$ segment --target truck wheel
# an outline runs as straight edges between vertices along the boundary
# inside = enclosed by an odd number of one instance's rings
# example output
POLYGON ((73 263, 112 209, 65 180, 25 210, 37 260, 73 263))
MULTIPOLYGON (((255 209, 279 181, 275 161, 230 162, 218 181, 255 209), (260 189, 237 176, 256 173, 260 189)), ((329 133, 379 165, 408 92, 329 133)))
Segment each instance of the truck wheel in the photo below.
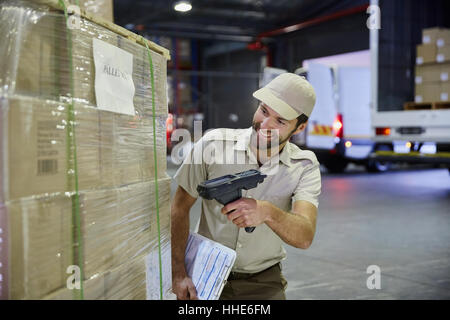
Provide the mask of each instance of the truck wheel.
POLYGON ((343 159, 333 159, 325 162, 324 161, 324 166, 327 168, 328 172, 333 173, 343 173, 346 168, 349 162, 343 159))
MULTIPOLYGON (((369 159, 366 164, 366 170, 369 172, 375 172, 373 173, 380 172, 385 172, 391 169, 392 163, 387 161, 382 161, 371 159, 369 159)), ((389 145, 378 145, 374 148, 374 152, 377 151, 392 151, 393 147, 389 145)))

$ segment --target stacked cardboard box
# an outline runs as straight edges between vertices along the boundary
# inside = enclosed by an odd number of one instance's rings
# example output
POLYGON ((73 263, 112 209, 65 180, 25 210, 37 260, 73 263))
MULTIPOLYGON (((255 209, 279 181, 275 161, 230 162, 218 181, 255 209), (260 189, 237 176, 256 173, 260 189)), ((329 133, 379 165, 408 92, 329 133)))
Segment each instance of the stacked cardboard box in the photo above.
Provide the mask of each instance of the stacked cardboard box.
MULTIPOLYGON (((145 48, 105 28, 99 26, 89 20, 81 19, 80 28, 72 30, 71 34, 72 40, 70 49, 67 44, 67 34, 66 21, 64 15, 49 13, 30 23, 23 24, 21 19, 29 19, 33 18, 25 11, 21 11, 19 6, 7 3, 2 6, 2 15, 0 19, 0 30, 12 30, 1 35, 3 41, 7 41, 8 45, 0 47, 1 60, 0 65, 0 93, 33 96, 43 99, 66 102, 68 97, 73 96, 76 101, 85 104, 96 106, 95 83, 95 64, 93 56, 93 38, 101 39, 102 41, 120 48, 133 55, 133 71, 132 76, 135 89, 135 93, 133 101, 136 115, 149 118, 152 114, 152 96, 149 59, 145 48), (73 65, 72 71, 70 65, 70 59, 73 65)), ((167 91, 166 86, 167 62, 164 56, 151 50, 152 59, 155 72, 155 98, 156 114, 162 115, 167 114, 167 91)))
POLYGON ((449 77, 450 69, 450 29, 437 28, 423 29, 422 44, 418 45, 417 49, 415 73, 415 102, 426 102, 449 101, 450 87, 449 77))
MULTIPOLYGON (((80 220, 81 238, 78 237, 74 229, 72 210, 72 196, 63 194, 41 195, 9 201, 4 205, 2 214, 6 217, 8 225, 8 236, 3 244, 9 248, 9 258, 3 262, 11 266, 8 271, 8 283, 10 298, 39 299, 52 292, 65 287, 69 275, 66 271, 70 265, 77 265, 82 270, 87 281, 102 275, 130 260, 156 249, 158 240, 154 198, 154 181, 150 181, 117 188, 97 190, 79 191, 80 210, 79 215, 80 220), (75 258, 82 254, 82 266, 75 258)), ((162 243, 168 243, 169 222, 170 178, 159 181, 160 212, 160 227, 163 236, 162 243)))
MULTIPOLYGON (((167 116, 166 73, 167 57, 159 51, 151 51, 154 69, 154 89, 151 83, 150 66, 146 47, 94 22, 81 18, 81 28, 70 31, 69 38, 63 13, 42 5, 28 2, 8 1, 0 4, 0 26, 2 30, 14 30, 0 34, 2 60, 0 64, 0 298, 13 299, 78 299, 84 291, 84 298, 113 299, 143 299, 149 294, 145 279, 157 277, 155 266, 148 263, 148 256, 160 251, 165 257, 170 257, 170 180, 166 173, 166 139, 165 120, 167 116), (96 102, 95 65, 92 51, 94 37, 132 54, 133 60, 132 77, 135 88, 133 99, 134 115, 99 110, 96 102), (82 290, 68 286, 73 266, 79 269, 82 290), (153 119, 152 90, 155 95, 155 119, 153 119), (156 135, 156 146, 153 142, 154 131, 156 135), (159 191, 156 199, 156 183, 159 191), (160 203, 157 211, 156 200, 160 203)), ((170 260, 164 258, 164 273, 170 273, 170 260)), ((164 294, 170 292, 170 283, 164 282, 164 294)))
MULTIPOLYGON (((85 11, 100 17, 107 20, 111 22, 113 22, 113 0, 78 0, 79 7, 80 6, 85 11)), ((76 0, 71 0, 71 3, 76 4, 77 2, 76 0)))

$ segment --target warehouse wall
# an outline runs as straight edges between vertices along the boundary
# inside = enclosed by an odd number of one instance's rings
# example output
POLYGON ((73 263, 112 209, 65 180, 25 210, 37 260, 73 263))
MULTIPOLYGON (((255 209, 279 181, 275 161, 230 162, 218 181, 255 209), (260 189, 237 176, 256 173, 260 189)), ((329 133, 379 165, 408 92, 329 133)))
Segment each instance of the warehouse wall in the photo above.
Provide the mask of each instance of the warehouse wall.
POLYGON ((252 121, 253 115, 257 107, 257 100, 252 97, 252 93, 258 88, 259 78, 256 76, 249 76, 248 73, 255 74, 260 72, 260 63, 263 53, 258 51, 238 50, 237 51, 229 52, 206 57, 204 69, 212 72, 216 71, 231 72, 236 72, 234 77, 213 75, 202 78, 203 82, 204 90, 207 94, 207 102, 203 109, 205 116, 204 129, 223 127, 230 128, 242 128, 249 127, 252 121), (237 117, 229 116, 232 114, 236 115, 237 117), (242 77, 239 74, 246 73, 242 77))
POLYGON ((433 1, 417 0, 380 0, 381 18, 381 28, 379 32, 379 75, 378 92, 379 110, 383 111, 396 110, 402 110, 404 101, 414 101, 414 67, 416 56, 416 45, 421 43, 422 29, 437 26, 449 27, 450 21, 445 18, 445 12, 449 12, 450 8, 448 1, 440 0, 433 1))
POLYGON ((368 16, 365 12, 326 22, 275 38, 276 42, 270 46, 273 50, 273 66, 286 69, 292 72, 297 68, 302 66, 302 62, 306 59, 326 56, 361 50, 365 50, 369 48, 369 31, 366 26, 368 16))

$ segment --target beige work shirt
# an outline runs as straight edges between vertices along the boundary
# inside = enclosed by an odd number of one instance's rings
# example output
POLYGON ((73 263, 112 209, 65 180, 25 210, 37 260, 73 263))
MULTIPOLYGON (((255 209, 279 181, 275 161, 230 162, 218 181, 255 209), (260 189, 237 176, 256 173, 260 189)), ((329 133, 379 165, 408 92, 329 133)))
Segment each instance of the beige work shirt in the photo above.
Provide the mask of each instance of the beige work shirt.
MULTIPOLYGON (((289 142, 284 147, 277 160, 269 162, 259 167, 255 155, 250 149, 249 145, 252 128, 244 129, 216 129, 208 132, 194 146, 184 160, 174 177, 177 183, 194 198, 198 198, 197 186, 203 181, 230 174, 234 174, 255 168, 264 174, 270 174, 256 188, 242 191, 242 196, 262 200, 266 200, 283 210, 289 212, 294 201, 301 200, 308 201, 318 208, 318 199, 321 189, 321 178, 318 161, 313 152, 304 150, 289 142)), ((279 262, 286 257, 286 252, 282 245, 282 239, 265 224, 258 225, 252 233, 247 233, 244 228, 239 228, 229 220, 221 213, 222 205, 215 200, 208 200, 202 199, 201 216, 197 229, 198 233, 237 251, 237 258, 233 268, 234 272, 254 273, 259 272, 279 262)))

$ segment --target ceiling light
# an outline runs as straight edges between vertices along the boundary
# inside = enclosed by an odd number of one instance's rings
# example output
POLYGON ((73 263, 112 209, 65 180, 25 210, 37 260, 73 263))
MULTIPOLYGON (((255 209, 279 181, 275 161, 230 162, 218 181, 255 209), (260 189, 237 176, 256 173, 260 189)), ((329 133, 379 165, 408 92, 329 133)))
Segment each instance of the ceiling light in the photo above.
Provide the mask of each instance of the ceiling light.
POLYGON ((192 6, 190 2, 188 1, 180 1, 174 4, 174 10, 181 12, 186 12, 191 10, 192 8, 192 6))

